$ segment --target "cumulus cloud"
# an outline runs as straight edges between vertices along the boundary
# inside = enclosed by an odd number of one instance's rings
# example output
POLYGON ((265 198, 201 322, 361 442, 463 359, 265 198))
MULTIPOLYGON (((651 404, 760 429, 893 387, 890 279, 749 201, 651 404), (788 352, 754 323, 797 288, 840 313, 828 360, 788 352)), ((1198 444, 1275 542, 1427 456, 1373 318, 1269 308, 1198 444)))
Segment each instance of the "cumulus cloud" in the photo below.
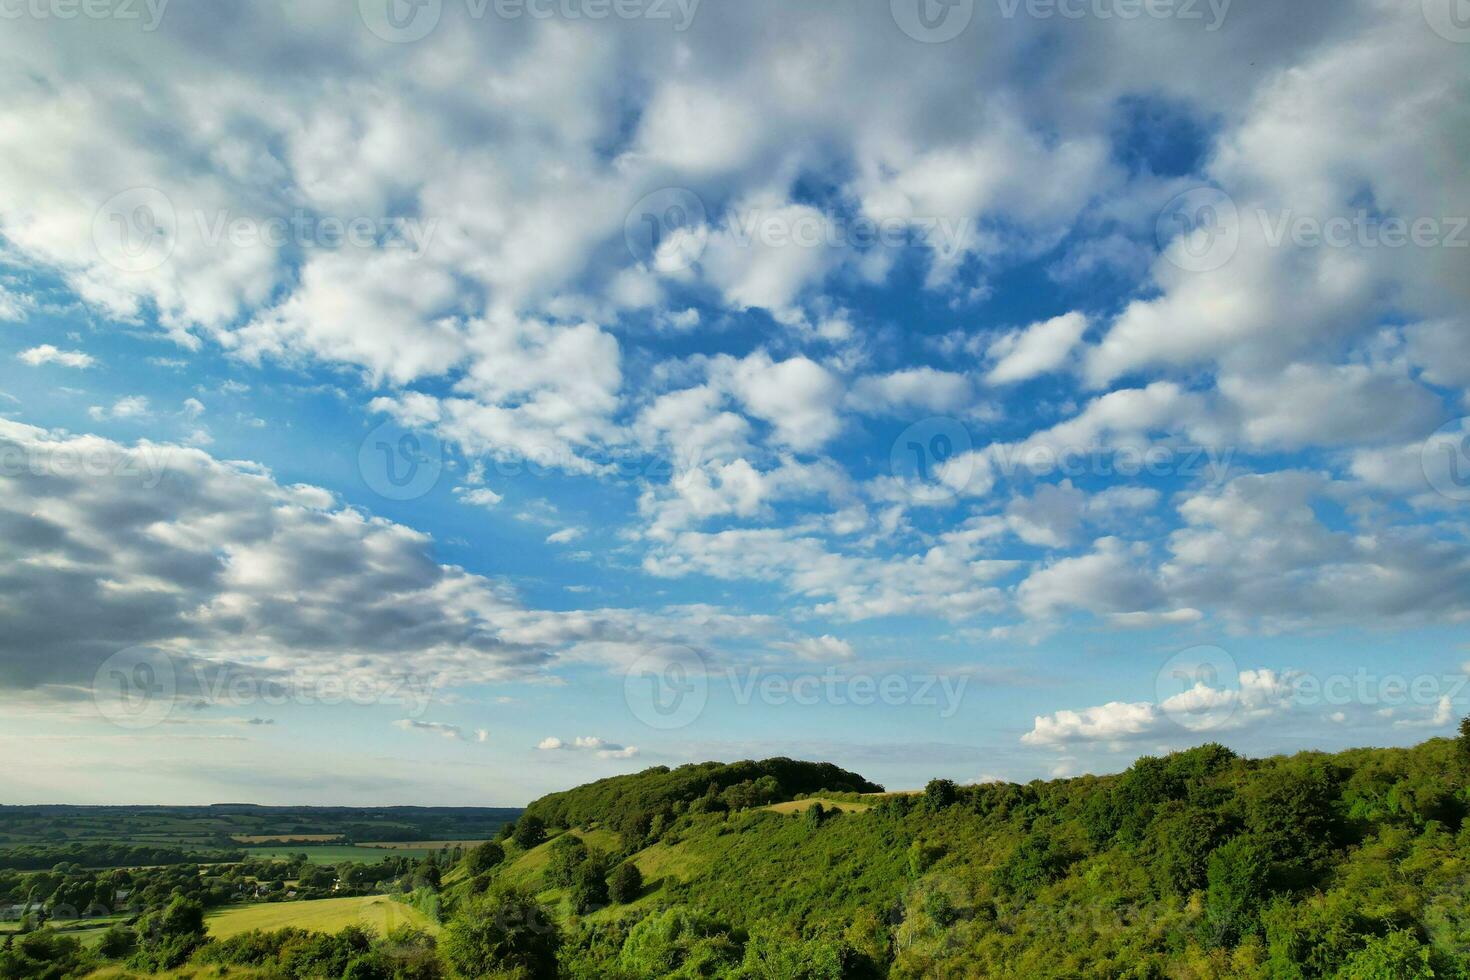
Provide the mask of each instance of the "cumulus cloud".
POLYGON ((44 344, 23 351, 17 355, 18 359, 31 366, 39 366, 47 364, 55 364, 66 367, 83 369, 95 366, 96 360, 90 355, 81 351, 71 351, 61 350, 50 344, 44 344))
POLYGON ((636 747, 625 746, 610 742, 598 737, 582 736, 568 742, 556 737, 547 737, 536 746, 539 751, 547 751, 589 752, 602 759, 626 759, 635 757, 640 753, 636 747))
POLYGON ((1064 365, 1088 328, 1088 320, 1083 314, 1072 312, 1004 335, 989 345, 987 356, 993 363, 986 375, 986 380, 993 384, 1020 382, 1057 369, 1064 365))

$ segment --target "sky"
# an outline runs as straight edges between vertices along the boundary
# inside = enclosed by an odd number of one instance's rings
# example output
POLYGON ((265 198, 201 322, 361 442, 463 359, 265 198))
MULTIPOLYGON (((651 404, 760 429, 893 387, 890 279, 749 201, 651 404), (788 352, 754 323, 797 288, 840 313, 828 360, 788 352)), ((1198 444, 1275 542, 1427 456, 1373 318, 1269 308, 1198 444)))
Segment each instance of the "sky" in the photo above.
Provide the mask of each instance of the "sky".
POLYGON ((368 0, 338 3, 183 0, 0 0, 0 790, 0 802, 520 805, 548 791, 649 766, 780 756, 835 762, 892 788, 1117 772, 1138 756, 1216 740, 1249 754, 1414 743, 1453 732, 1470 699, 1470 13, 1463 0, 900 0, 368 0))

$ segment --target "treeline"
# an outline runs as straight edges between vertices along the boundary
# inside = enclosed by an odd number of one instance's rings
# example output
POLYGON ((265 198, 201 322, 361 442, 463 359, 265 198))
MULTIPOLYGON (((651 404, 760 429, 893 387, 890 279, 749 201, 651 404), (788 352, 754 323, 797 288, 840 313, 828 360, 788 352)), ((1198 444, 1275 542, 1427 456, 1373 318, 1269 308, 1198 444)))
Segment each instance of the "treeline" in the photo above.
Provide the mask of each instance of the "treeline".
POLYGON ((0 870, 43 870, 64 863, 96 868, 112 868, 178 864, 217 863, 244 860, 244 850, 204 850, 161 844, 71 843, 67 844, 25 844, 0 849, 0 870))
POLYGON ((761 761, 691 764, 672 769, 661 765, 632 775, 612 777, 539 799, 526 808, 526 815, 538 819, 546 826, 562 828, 583 827, 596 823, 617 829, 633 818, 673 812, 677 805, 691 806, 706 799, 705 809, 738 810, 824 791, 836 793, 878 793, 883 789, 857 774, 828 763, 799 762, 785 757, 761 761))

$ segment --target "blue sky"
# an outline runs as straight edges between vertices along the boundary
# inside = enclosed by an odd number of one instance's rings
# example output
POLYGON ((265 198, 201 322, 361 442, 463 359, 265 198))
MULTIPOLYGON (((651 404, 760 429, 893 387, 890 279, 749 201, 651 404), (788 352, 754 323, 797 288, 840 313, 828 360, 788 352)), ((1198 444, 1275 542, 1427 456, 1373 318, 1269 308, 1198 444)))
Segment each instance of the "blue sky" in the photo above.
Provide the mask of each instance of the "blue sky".
POLYGON ((577 3, 516 13, 476 4, 371 0, 334 12, 291 2, 269 10, 173 0, 137 20, 122 3, 66 20, 44 2, 24 8, 0 39, 0 433, 0 729, 6 801, 517 804, 562 786, 651 765, 775 755, 831 760, 893 787, 1117 770, 1136 756, 1216 739, 1250 753, 1412 742, 1451 732, 1470 704, 1470 490, 1465 38, 1447 4, 1225 2, 1124 17, 1125 4, 949 4, 809 5, 633 4, 602 18, 577 3))

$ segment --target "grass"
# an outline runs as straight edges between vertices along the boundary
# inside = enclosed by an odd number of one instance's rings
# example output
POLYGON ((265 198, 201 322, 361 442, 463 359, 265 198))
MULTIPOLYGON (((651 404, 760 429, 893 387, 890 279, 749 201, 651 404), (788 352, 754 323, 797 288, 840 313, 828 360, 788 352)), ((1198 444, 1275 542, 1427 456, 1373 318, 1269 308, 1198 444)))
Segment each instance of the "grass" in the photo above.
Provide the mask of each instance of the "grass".
POLYGON ((223 938, 252 930, 274 930, 290 927, 335 934, 351 924, 366 927, 381 933, 399 925, 408 924, 436 933, 439 926, 418 910, 384 895, 372 896, 273 903, 261 903, 224 908, 207 916, 208 933, 215 938, 223 938))

